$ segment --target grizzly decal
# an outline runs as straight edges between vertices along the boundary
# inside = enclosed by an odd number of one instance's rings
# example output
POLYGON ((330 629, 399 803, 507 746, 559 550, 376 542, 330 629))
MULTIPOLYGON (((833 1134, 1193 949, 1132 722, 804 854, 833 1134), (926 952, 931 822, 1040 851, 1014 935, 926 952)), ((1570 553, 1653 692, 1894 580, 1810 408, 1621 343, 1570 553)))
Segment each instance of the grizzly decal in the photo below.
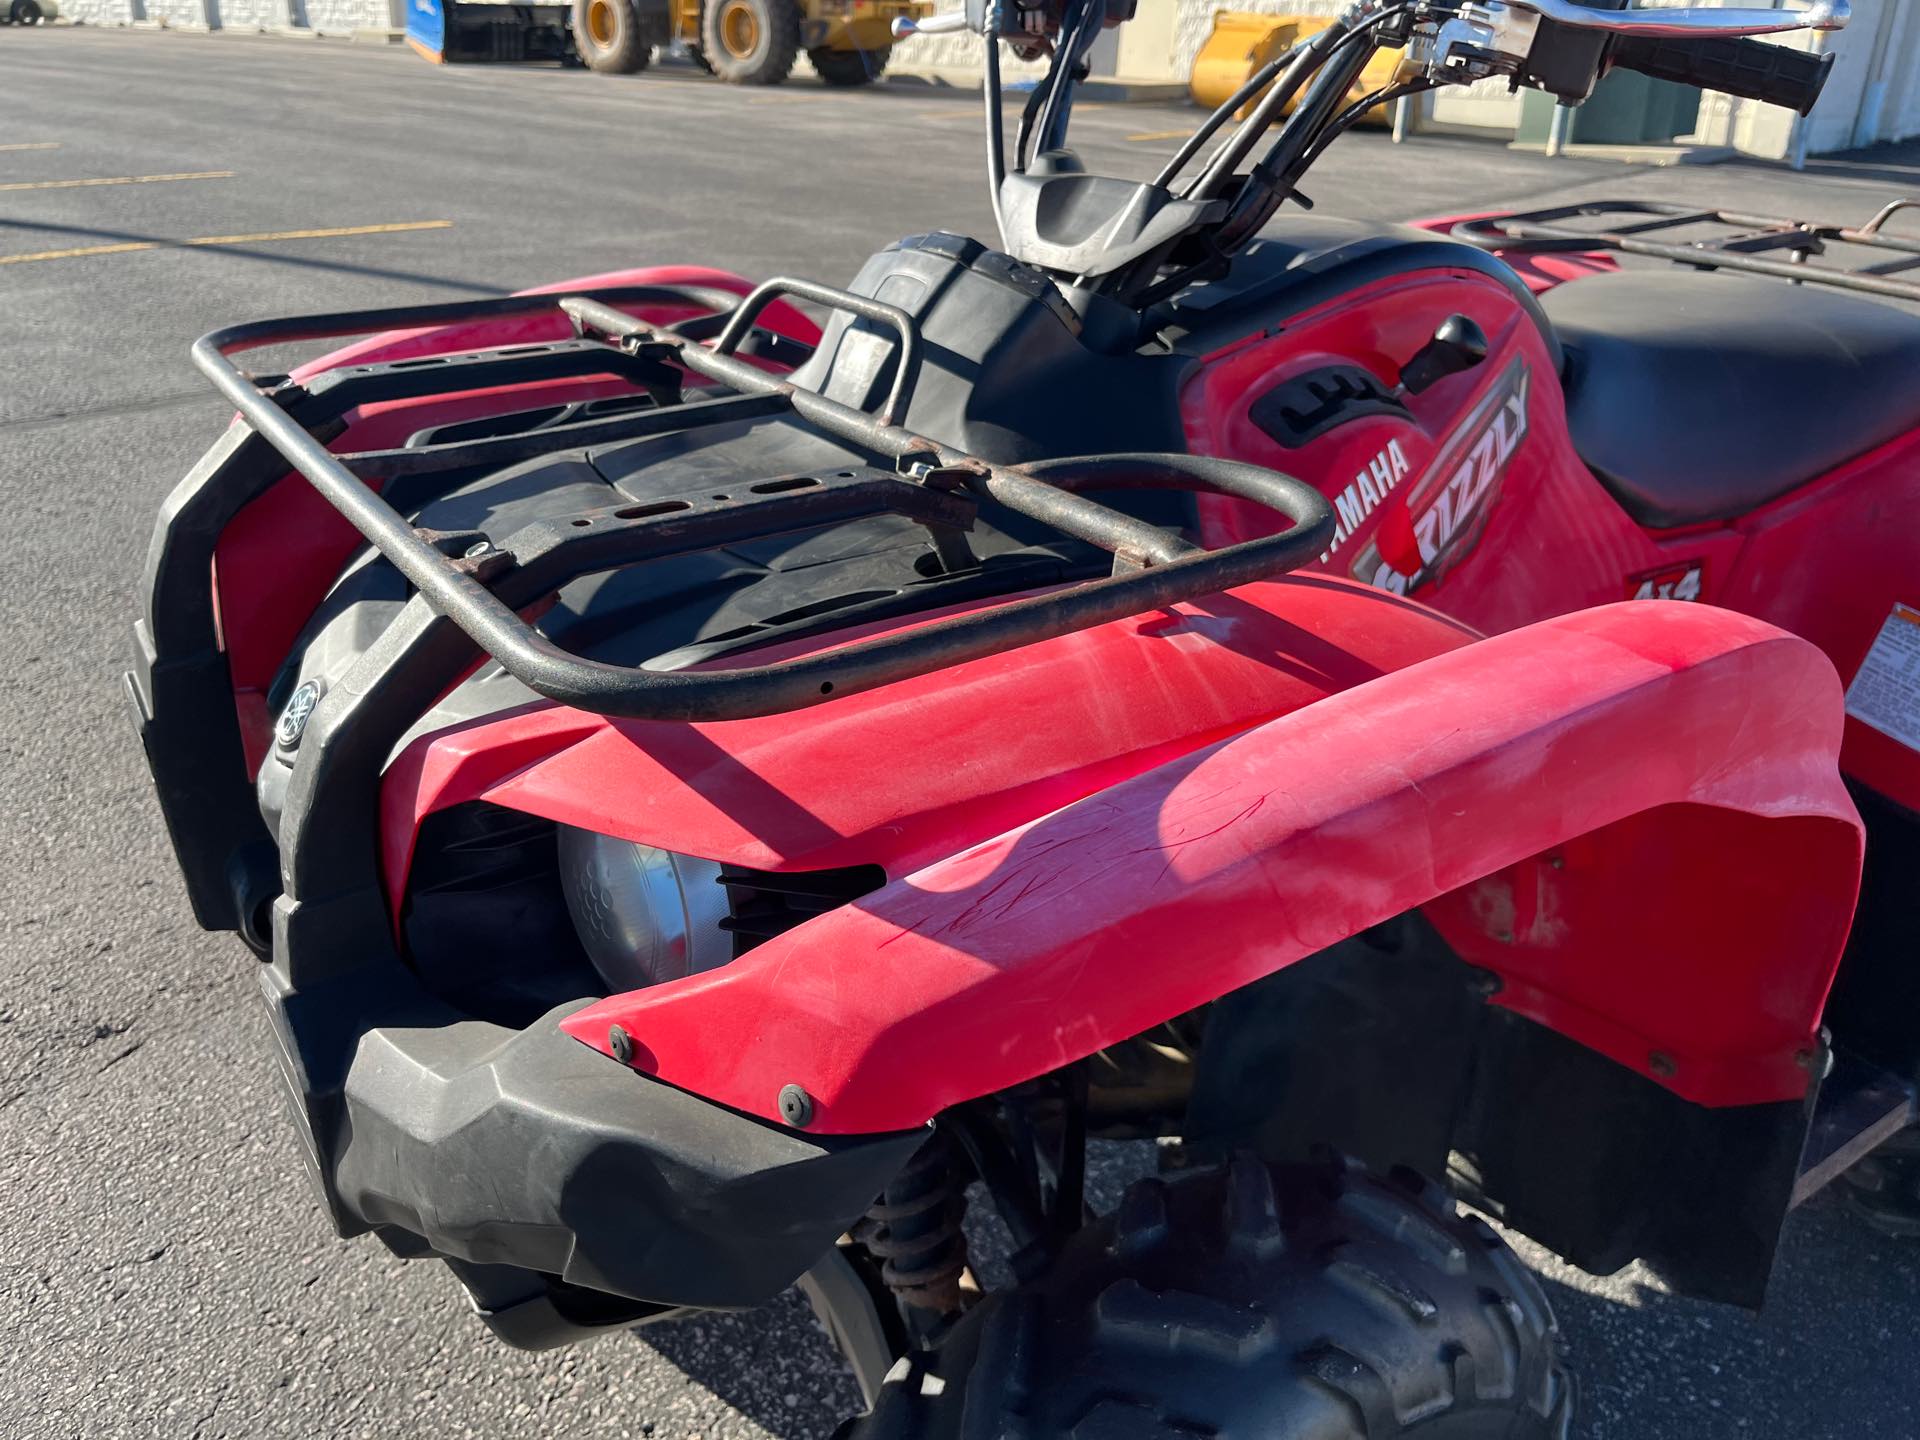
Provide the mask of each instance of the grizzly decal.
POLYGON ((1351 567, 1353 577, 1396 593, 1406 593, 1422 585, 1436 582, 1478 542, 1507 468, 1528 433, 1529 372, 1524 360, 1516 360, 1483 398, 1426 472, 1408 491, 1401 524, 1390 514, 1351 567))

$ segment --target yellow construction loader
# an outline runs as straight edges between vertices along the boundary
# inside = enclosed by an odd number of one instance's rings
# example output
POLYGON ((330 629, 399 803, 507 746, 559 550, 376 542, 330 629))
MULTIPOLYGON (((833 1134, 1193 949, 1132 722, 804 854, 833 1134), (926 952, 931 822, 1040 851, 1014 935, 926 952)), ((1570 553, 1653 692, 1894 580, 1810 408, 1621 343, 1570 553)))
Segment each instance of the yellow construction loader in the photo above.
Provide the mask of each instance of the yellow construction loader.
POLYGON ((891 23, 896 17, 919 18, 932 12, 931 0, 572 0, 572 30, 575 50, 586 65, 598 71, 629 73, 644 69, 656 48, 678 40, 705 70, 732 84, 775 85, 785 80, 802 50, 826 84, 857 87, 881 75, 891 52, 891 23))

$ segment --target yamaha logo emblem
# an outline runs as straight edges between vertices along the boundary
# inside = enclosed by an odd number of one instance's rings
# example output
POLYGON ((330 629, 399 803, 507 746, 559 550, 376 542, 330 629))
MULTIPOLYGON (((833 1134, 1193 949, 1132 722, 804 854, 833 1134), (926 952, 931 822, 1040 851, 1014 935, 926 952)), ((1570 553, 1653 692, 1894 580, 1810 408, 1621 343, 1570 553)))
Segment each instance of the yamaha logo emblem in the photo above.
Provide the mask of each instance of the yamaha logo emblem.
POLYGON ((309 680, 300 685, 289 699, 281 714, 276 727, 276 739, 282 748, 291 749, 298 745, 306 725, 322 694, 321 681, 309 680))

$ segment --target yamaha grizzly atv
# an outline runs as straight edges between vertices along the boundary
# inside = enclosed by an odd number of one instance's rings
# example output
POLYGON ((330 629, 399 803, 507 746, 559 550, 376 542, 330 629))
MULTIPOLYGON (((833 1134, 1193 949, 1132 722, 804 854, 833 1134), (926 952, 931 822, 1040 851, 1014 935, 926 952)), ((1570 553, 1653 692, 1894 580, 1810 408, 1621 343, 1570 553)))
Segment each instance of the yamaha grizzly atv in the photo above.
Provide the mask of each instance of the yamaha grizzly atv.
POLYGON ((1216 387, 1290 367, 1261 412, 1305 439, 1493 377, 1447 486, 1485 487, 1559 415, 1551 333, 1515 272, 1474 246, 1386 226, 1307 246, 1262 227, 1356 109, 1346 92, 1379 45, 1407 47, 1401 90, 1503 74, 1575 99, 1650 31, 1719 57, 1734 35, 1842 22, 1845 13, 1364 2, 1249 81, 1150 184, 1087 175, 1064 145, 1074 86, 1108 7, 1071 1, 962 17, 989 37, 986 100, 999 244, 920 235, 873 256, 849 288, 670 267, 577 281, 537 295, 234 326, 194 350, 240 417, 169 500, 155 534, 131 695, 196 918, 251 945, 312 1176, 336 1228, 447 1263, 502 1338, 535 1347, 704 1308, 754 1305, 801 1283, 875 1403, 862 1434, 1239 1430, 1282 1437, 1564 1435, 1574 1402, 1546 1298, 1505 1244, 1438 1181, 1593 1271, 1647 1258, 1682 1292, 1758 1304, 1783 1218, 1859 1140, 1819 1106, 1830 1054, 1820 1020, 1860 882, 1862 827, 1838 771, 1844 696, 1820 648, 1746 615, 1679 603, 1600 606, 1491 636, 1378 587, 1298 572, 1344 545, 1343 473, 1281 474, 1238 414, 1207 409, 1216 387), (1088 1137, 1180 1136, 1192 1166, 1089 1213, 1088 1137), (980 1294, 961 1222, 970 1193, 997 1211, 1014 1241, 1012 1286, 980 1294), (997 45, 1054 58, 1006 153, 997 45), (1318 344, 1312 317, 1365 286, 1398 295, 1340 353, 1318 344), (232 359, 250 349, 375 334, 286 376, 248 375, 232 359), (1434 285, 1506 348, 1491 366, 1420 308, 1434 285), (1253 535, 1205 549, 1209 518, 1250 505, 1274 517, 1253 535), (1264 90, 1250 118, 1174 189, 1229 114, 1264 90))
MULTIPOLYGON (((1441 218, 1419 226, 1496 254, 1524 280, 1539 306, 1435 266, 1414 285, 1397 275, 1351 288, 1220 366, 1187 412, 1191 447, 1323 478, 1336 510, 1335 540, 1310 568, 1409 595, 1488 632, 1619 599, 1703 601, 1753 614, 1819 643, 1848 687, 1841 765, 1869 833, 1867 869, 1852 939, 1825 1014, 1837 1050, 1826 1098, 1856 1112, 1844 1149, 1827 1156, 1853 1209, 1886 1234, 1920 1236, 1920 1130, 1911 1129, 1920 1070, 1920 915, 1910 879, 1920 858, 1920 483, 1920 242, 1899 223, 1920 201, 1894 201, 1860 224, 1819 222, 1672 203, 1597 200, 1530 212, 1441 218), (1433 366, 1399 385, 1367 353, 1382 332, 1404 347, 1426 343, 1433 366), (1314 424, 1316 392, 1334 395, 1338 423, 1314 424)), ((1726 87, 1741 66, 1749 91, 1807 111, 1833 59, 1776 48, 1629 39, 1613 52, 1654 74, 1726 87)), ((1235 501, 1202 501, 1202 539, 1222 545, 1272 531, 1271 522, 1235 501)), ((1304 218, 1267 229, 1320 258, 1351 242, 1352 226, 1304 218)))

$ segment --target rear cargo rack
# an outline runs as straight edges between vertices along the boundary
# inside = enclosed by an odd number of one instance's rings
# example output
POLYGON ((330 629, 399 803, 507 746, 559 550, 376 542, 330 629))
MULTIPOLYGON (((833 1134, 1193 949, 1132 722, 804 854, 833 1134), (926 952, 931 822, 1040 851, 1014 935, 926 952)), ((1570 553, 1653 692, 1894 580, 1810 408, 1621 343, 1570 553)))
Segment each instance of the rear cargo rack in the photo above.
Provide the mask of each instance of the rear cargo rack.
POLYGON ((534 692, 581 710, 619 717, 687 721, 729 719, 792 710, 1283 573, 1313 558, 1330 540, 1334 517, 1321 493, 1295 479, 1245 463, 1175 454, 1106 455, 1014 465, 994 464, 900 426, 921 362, 915 317, 887 303, 808 281, 780 277, 744 297, 699 287, 639 286, 570 295, 553 293, 267 321, 219 330, 195 342, 192 358, 254 429, 414 585, 424 600, 534 692), (579 576, 866 516, 891 514, 925 525, 942 560, 970 563, 964 536, 985 499, 1113 555, 1112 575, 778 663, 721 670, 654 671, 582 658, 556 645, 519 614, 579 576), (652 409, 461 442, 336 455, 292 415, 276 380, 256 381, 229 357, 262 347, 557 312, 570 318, 575 339, 327 371, 357 404, 543 378, 613 374, 633 380, 656 399, 652 409), (517 460, 592 444, 768 416, 795 421, 896 468, 858 465, 818 473, 748 477, 695 492, 548 518, 504 538, 420 530, 368 483, 517 460), (784 295, 811 302, 894 334, 893 379, 883 407, 873 414, 798 385, 759 362, 787 363, 806 349, 754 327, 765 306, 784 295), (1282 532, 1211 552, 1090 498, 1081 491, 1163 487, 1229 495, 1272 508, 1290 523, 1282 532), (693 308, 696 318, 665 327, 634 318, 619 305, 693 308), (728 393, 681 392, 689 373, 728 393))
POLYGON ((1817 284, 1904 301, 1920 302, 1920 280, 1904 275, 1920 267, 1920 238, 1886 234, 1887 221, 1903 210, 1920 209, 1920 200, 1904 199, 1887 204, 1862 225, 1853 226, 1657 202, 1619 200, 1597 201, 1461 222, 1452 229, 1453 236, 1486 250, 1514 254, 1586 253, 1610 250, 1710 270, 1729 270, 1784 279, 1794 284, 1817 284), (1816 263, 1818 259, 1835 260, 1834 247, 1860 250, 1859 263, 1816 263))

